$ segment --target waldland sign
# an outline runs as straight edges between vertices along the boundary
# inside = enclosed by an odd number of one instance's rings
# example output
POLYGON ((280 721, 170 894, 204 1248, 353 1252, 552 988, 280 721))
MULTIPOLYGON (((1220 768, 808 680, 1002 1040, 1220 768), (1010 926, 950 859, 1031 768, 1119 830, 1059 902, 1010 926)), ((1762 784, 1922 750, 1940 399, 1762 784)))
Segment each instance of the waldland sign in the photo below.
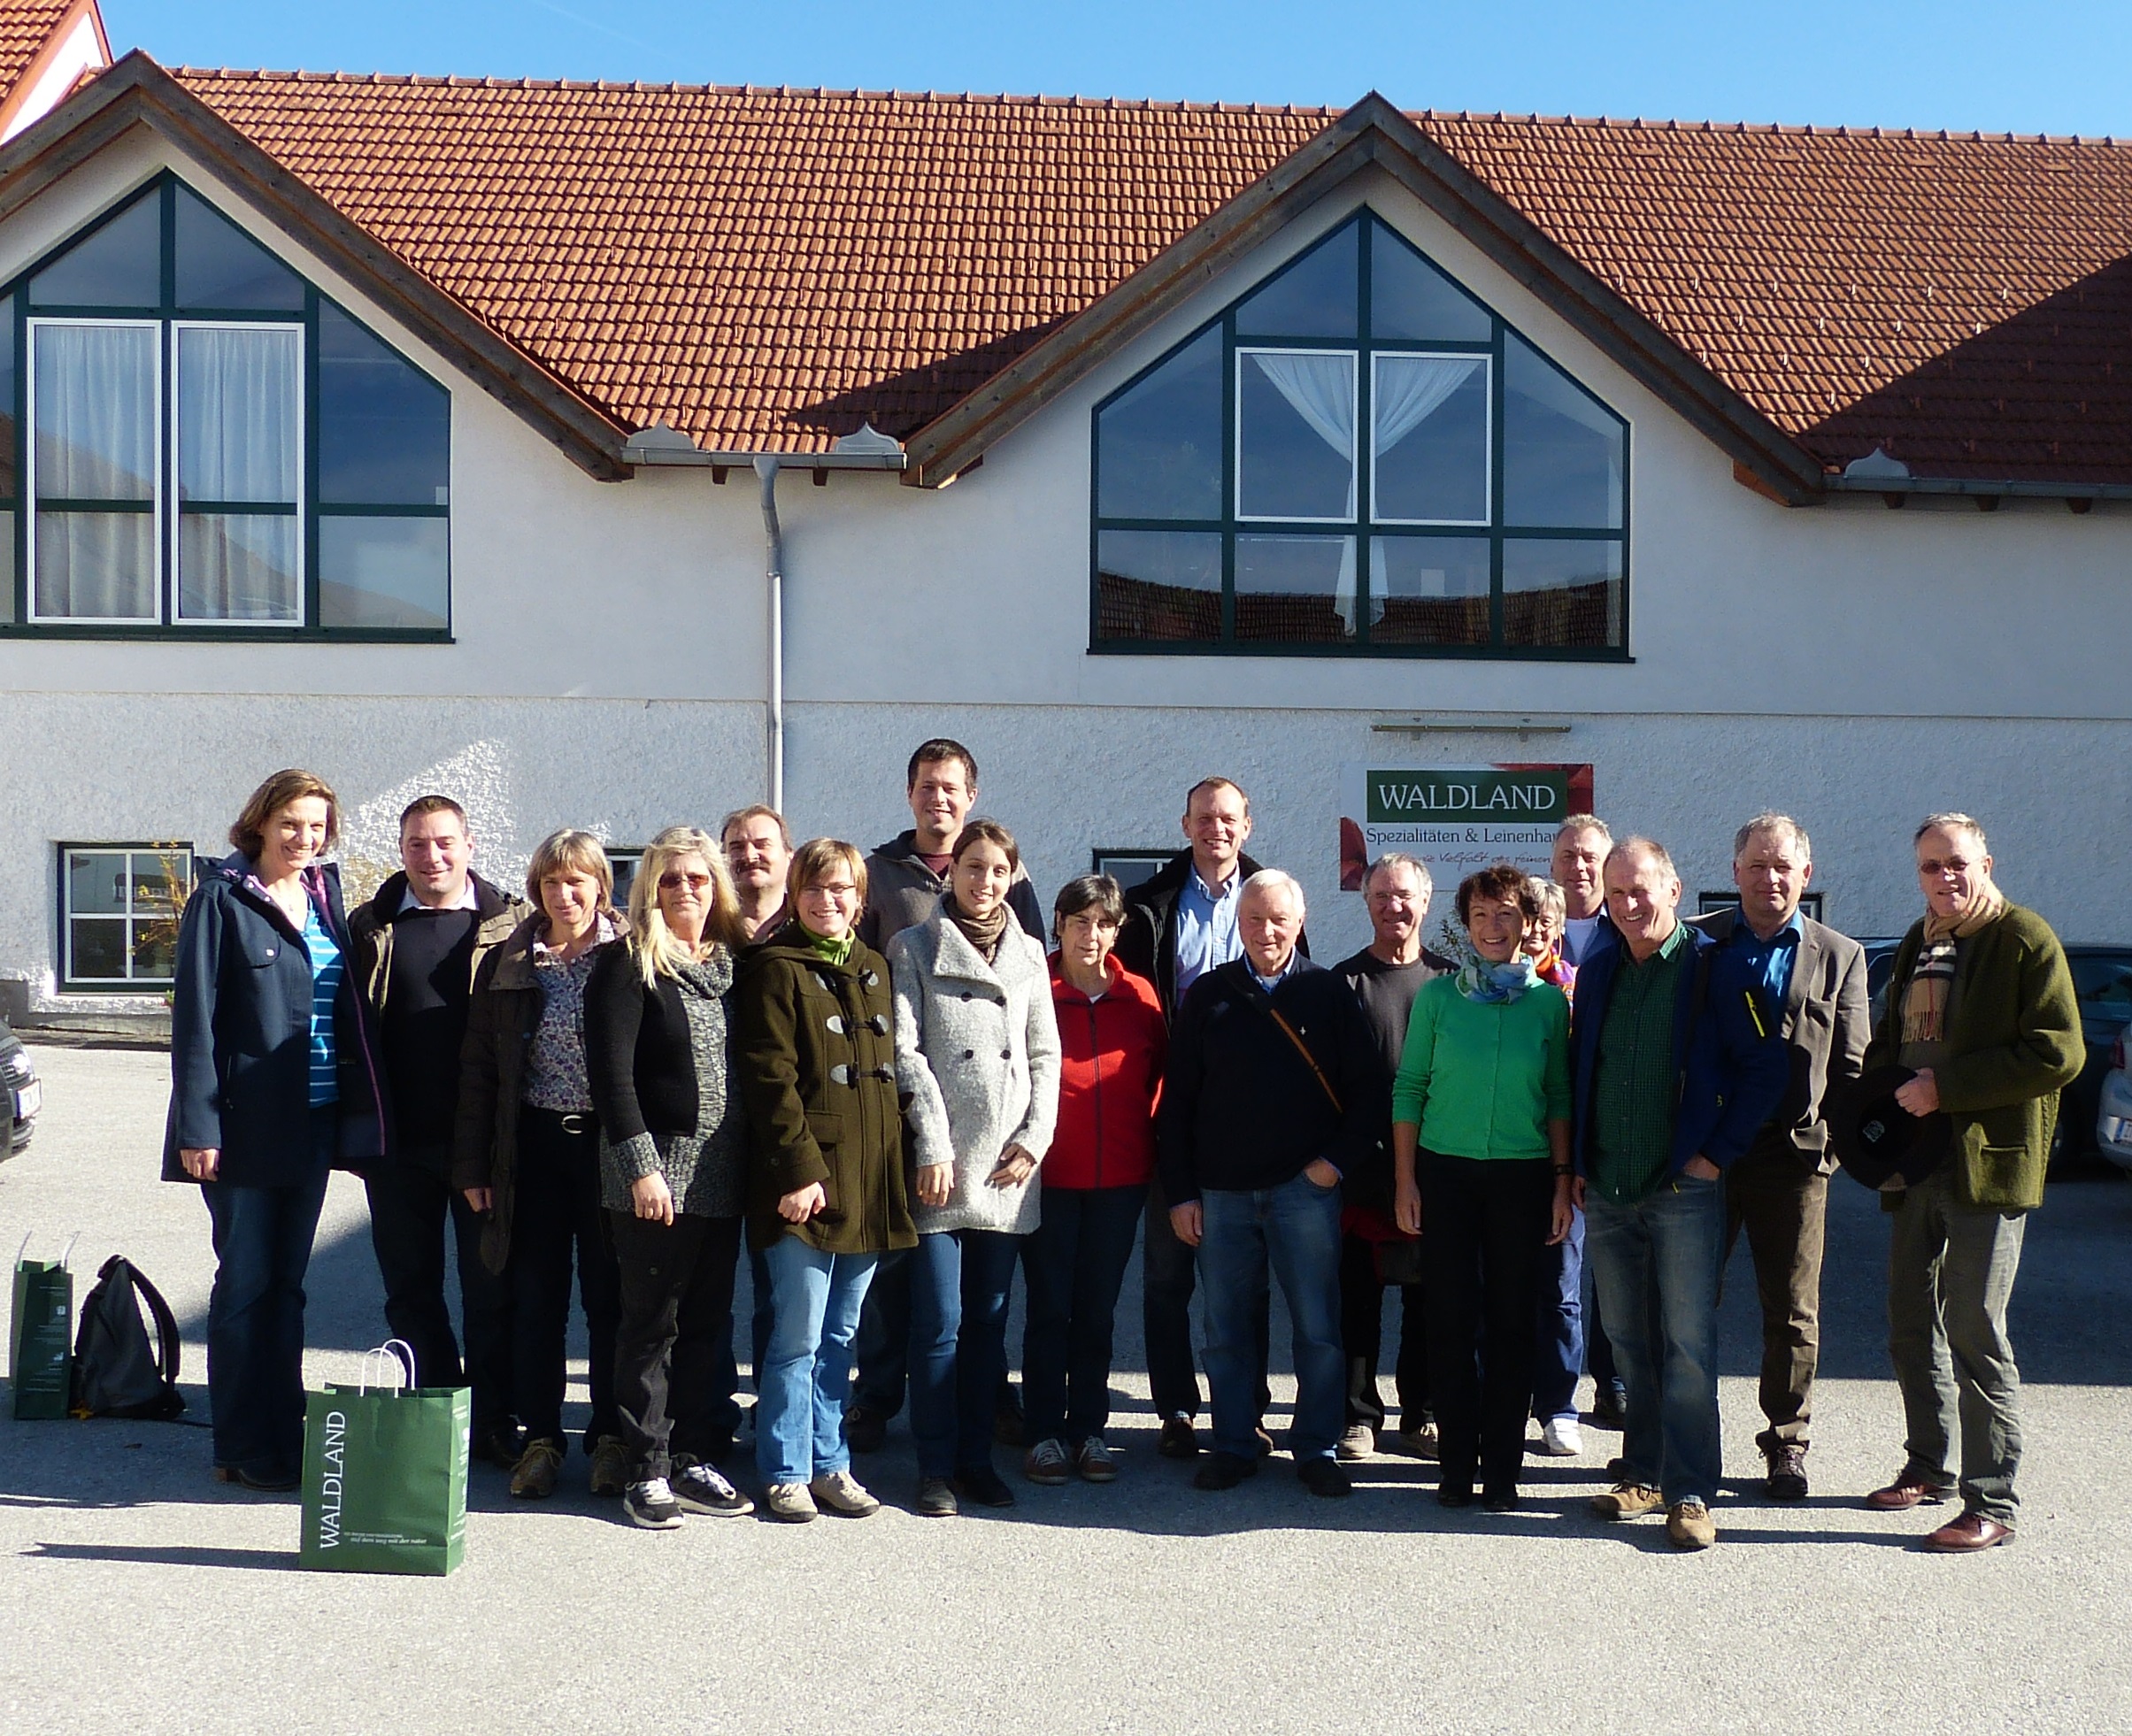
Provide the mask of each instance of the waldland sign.
POLYGON ((1468 768, 1382 768, 1351 763, 1342 768, 1341 871, 1343 887, 1358 890, 1366 864, 1388 850, 1411 854, 1428 863, 1437 885, 1447 892, 1465 875, 1497 861, 1509 861, 1536 874, 1548 872, 1555 829, 1570 813, 1592 810, 1593 774, 1590 764, 1503 764, 1468 768))

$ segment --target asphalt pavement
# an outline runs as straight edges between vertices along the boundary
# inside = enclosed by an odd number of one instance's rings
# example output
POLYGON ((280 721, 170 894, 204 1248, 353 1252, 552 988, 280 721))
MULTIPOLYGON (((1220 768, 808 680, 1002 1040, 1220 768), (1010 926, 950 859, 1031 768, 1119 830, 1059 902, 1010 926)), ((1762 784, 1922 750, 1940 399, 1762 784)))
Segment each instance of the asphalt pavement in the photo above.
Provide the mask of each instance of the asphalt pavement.
MULTIPOLYGON (((643 1533, 585 1492, 581 1456, 550 1502, 513 1502, 499 1470, 473 1469, 465 1567, 449 1579, 311 1574, 296 1567, 297 1506, 213 1484, 204 1429, 114 1421, 15 1424, 0 1403, 0 1729, 153 1731, 1011 1731, 1902 1732, 2132 1731, 2132 1529, 2120 1457, 2132 1444, 2132 1184, 2101 1175, 2058 1184, 2030 1223, 2012 1327, 2026 1379, 2022 1519, 2016 1544, 1976 1559, 1942 1559, 1914 1546, 1947 1509, 1886 1517, 1858 1500, 1900 1466, 1902 1425, 1882 1343, 1884 1230, 1871 1196, 1840 1179, 1834 1194, 1810 1501, 1778 1507, 1759 1493, 1753 1290, 1742 1250, 1724 1301, 1722 1394, 1729 1485, 1714 1508, 1723 1541, 1702 1555, 1676 1555, 1656 1520, 1612 1526, 1585 1513, 1619 1437, 1589 1431, 1581 1460, 1528 1460, 1528 1509, 1506 1517, 1436 1506, 1433 1465, 1386 1455, 1358 1466, 1353 1499, 1308 1496, 1283 1454, 1237 1491, 1207 1495, 1154 1449, 1134 1281, 1119 1310, 1115 1485, 1033 1488, 1000 1449, 1018 1505, 943 1523, 904 1511, 916 1473, 904 1428, 855 1469, 892 1505, 866 1522, 694 1519, 675 1534, 643 1533)), ((212 1271, 205 1212, 191 1190, 156 1180, 168 1073, 158 1054, 41 1048, 47 1107, 33 1148, 0 1167, 0 1245, 46 1253, 77 1229, 77 1302, 107 1254, 124 1251, 166 1293, 185 1327, 184 1384, 196 1417, 206 1415, 203 1325, 212 1271)), ((359 1353, 386 1335, 359 1184, 335 1178, 312 1270, 307 1379, 353 1379, 359 1353)), ((756 1488, 744 1453, 727 1468, 756 1488)))

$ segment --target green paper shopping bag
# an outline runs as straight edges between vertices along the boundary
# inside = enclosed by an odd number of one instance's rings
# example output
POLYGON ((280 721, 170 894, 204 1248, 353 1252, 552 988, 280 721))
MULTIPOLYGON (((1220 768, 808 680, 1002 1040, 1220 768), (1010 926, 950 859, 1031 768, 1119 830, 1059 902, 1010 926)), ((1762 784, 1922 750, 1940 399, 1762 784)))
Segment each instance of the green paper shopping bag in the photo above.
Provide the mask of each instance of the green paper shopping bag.
POLYGON ((16 1420, 64 1419, 68 1414, 73 1331, 73 1281, 69 1263, 76 1238, 69 1240, 58 1262, 31 1261, 26 1257, 30 1238, 26 1235, 14 1266, 11 1318, 9 1368, 16 1420))
POLYGON ((470 1426, 470 1395, 467 1388, 415 1388, 412 1349, 395 1340, 366 1356, 359 1385, 335 1385, 307 1395, 302 1501, 300 1560, 304 1568, 325 1571, 447 1575, 458 1566, 463 1556, 470 1426), (398 1356, 407 1382, 396 1388, 369 1384, 372 1364, 398 1356))

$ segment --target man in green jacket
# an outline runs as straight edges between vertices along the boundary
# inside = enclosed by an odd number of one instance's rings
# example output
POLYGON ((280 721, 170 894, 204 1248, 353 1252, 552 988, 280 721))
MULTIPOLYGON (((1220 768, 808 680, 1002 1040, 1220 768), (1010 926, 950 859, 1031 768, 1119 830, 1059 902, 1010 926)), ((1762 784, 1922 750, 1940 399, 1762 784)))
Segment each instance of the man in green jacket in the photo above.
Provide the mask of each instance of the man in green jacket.
POLYGON ((1866 1057, 1866 1071, 1893 1063, 1913 1071, 1896 1099, 1913 1116, 1944 1113, 1951 1122, 1946 1159, 1920 1182, 1892 1185, 1883 1202, 1893 1217, 1889 1278, 1890 1353, 1906 1413, 1906 1463, 1892 1483, 1866 1497, 1872 1507, 1890 1511, 1943 1502, 1952 1486, 1951 1444, 1959 1425, 1961 1516, 1928 1535, 1925 1547, 1943 1553, 1974 1553, 2010 1540, 2018 1505, 2013 1482, 2020 1457, 2019 1373, 2005 1324, 2028 1211, 2041 1204, 2059 1091, 2077 1076, 2085 1053, 2074 985, 2061 944, 2038 915, 2008 902, 1991 880, 1992 861, 1982 827, 1965 813, 1931 815, 1914 833, 1917 873, 1928 910, 1898 948, 1883 1019, 1866 1057))

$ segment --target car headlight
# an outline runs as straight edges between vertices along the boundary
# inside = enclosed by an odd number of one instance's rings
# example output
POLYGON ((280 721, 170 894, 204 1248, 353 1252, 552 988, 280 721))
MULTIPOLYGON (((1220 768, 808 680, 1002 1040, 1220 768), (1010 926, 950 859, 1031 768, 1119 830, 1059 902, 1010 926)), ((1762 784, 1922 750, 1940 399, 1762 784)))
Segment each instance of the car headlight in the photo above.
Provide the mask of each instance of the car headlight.
POLYGON ((18 1085, 27 1081, 34 1075, 34 1066, 26 1051, 19 1049, 0 1058, 0 1077, 11 1084, 18 1085))

